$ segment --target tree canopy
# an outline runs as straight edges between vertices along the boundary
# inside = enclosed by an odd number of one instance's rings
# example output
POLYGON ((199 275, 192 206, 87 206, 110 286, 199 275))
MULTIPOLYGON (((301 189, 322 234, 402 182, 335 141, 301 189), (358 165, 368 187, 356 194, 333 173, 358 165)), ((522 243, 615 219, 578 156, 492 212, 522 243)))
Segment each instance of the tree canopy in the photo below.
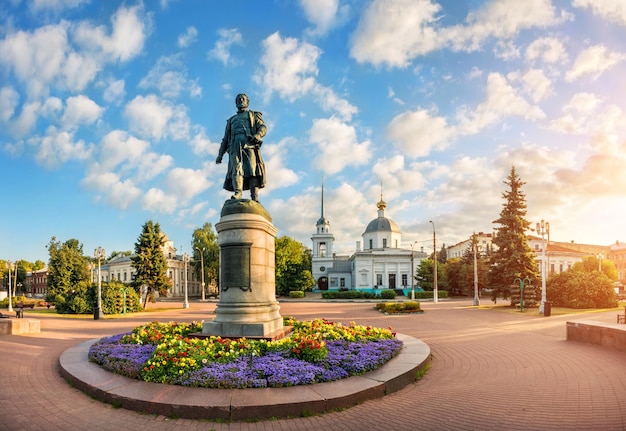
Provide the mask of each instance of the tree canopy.
POLYGON ((167 275, 167 270, 168 266, 162 248, 164 244, 164 235, 161 231, 159 223, 155 223, 150 220, 142 226, 142 231, 135 244, 135 254, 131 257, 132 265, 135 271, 131 285, 140 293, 142 285, 146 287, 146 297, 144 301, 144 307, 149 297, 153 296, 154 292, 158 292, 161 295, 166 295, 171 285, 171 281, 167 275))
POLYGON ((207 222, 200 228, 195 229, 192 235, 192 239, 191 244, 193 252, 194 269, 197 279, 202 280, 202 270, 204 270, 204 277, 205 285, 219 284, 219 248, 217 235, 210 223, 207 222), (204 268, 201 267, 204 262, 204 268))
POLYGON ((48 295, 52 301, 57 294, 64 294, 72 289, 80 283, 90 281, 90 277, 89 258, 83 255, 83 246, 77 239, 71 239, 62 243, 53 236, 47 246, 49 254, 48 273, 47 279, 48 295))
POLYGON ((492 266, 489 273, 489 284, 493 291, 494 298, 500 294, 508 295, 511 286, 516 278, 528 278, 532 281, 537 280, 538 276, 537 264, 535 260, 534 253, 528 244, 526 233, 530 226, 530 222, 526 220, 526 197, 521 188, 526 183, 521 180, 513 166, 507 178, 504 183, 510 188, 501 194, 505 202, 499 217, 493 223, 497 224, 493 241, 497 248, 492 255, 492 266))
POLYGON ((276 287, 278 295, 286 295, 291 291, 303 291, 311 289, 315 285, 315 281, 311 273, 312 258, 311 253, 303 244, 287 236, 283 236, 276 239, 275 245, 276 283, 276 287))

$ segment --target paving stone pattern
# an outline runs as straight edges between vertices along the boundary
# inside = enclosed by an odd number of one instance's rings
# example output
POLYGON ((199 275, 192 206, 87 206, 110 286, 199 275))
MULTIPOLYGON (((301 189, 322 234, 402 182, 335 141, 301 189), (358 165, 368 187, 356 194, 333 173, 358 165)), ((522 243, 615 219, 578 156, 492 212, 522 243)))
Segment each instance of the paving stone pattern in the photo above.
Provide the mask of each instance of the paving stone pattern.
POLYGON ((614 323, 616 312, 595 313, 573 316, 541 316, 473 308, 470 301, 450 301, 422 304, 426 313, 403 316, 386 316, 374 311, 372 303, 342 302, 326 303, 290 300, 281 302, 281 314, 303 319, 322 317, 337 321, 388 327, 426 342, 431 348, 433 359, 430 369, 422 379, 395 393, 340 411, 302 418, 225 423, 208 420, 177 419, 135 412, 96 401, 66 383, 59 373, 58 362, 60 354, 68 348, 86 340, 122 332, 149 321, 187 321, 212 319, 215 303, 192 302, 190 308, 174 310, 156 313, 144 313, 121 319, 77 319, 40 315, 41 333, 25 335, 5 335, 0 337, 0 430, 90 430, 187 430, 313 430, 336 431, 371 430, 626 430, 626 353, 597 346, 565 340, 566 322, 579 319, 614 323))

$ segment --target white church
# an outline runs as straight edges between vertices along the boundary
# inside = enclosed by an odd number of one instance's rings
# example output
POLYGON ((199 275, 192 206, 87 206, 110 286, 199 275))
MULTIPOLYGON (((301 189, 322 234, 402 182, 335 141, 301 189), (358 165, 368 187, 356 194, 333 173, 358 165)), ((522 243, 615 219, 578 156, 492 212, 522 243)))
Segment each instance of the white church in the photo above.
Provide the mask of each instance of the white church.
POLYGON ((378 216, 369 223, 362 235, 362 241, 356 241, 356 251, 350 256, 337 256, 333 251, 334 237, 330 228, 330 223, 324 212, 324 191, 322 186, 321 216, 316 225, 316 233, 312 235, 312 274, 317 283, 314 291, 337 290, 356 290, 370 292, 375 292, 380 289, 402 290, 404 295, 409 295, 412 287, 416 290, 421 290, 416 284, 412 285, 413 276, 422 259, 427 258, 427 254, 423 250, 401 249, 402 234, 398 225, 384 214, 386 204, 381 197, 378 203, 378 216))

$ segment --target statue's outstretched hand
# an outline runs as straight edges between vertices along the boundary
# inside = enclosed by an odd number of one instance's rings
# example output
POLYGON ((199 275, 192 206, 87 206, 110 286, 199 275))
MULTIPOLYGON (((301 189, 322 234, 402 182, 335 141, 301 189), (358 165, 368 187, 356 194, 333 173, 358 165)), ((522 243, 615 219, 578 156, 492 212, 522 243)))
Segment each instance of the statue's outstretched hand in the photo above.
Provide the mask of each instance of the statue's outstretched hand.
POLYGON ((222 156, 218 156, 216 159, 216 164, 221 164, 222 162, 222 156))

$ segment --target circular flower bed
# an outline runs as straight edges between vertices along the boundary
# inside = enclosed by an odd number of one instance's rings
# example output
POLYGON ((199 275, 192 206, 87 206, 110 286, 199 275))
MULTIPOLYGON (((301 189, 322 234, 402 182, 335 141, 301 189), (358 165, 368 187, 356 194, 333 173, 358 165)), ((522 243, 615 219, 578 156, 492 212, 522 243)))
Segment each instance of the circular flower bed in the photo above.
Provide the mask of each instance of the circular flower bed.
POLYGON ((154 322, 135 328, 132 332, 103 338, 92 345, 89 351, 89 359, 110 371, 129 377, 151 382, 213 388, 283 387, 331 381, 363 373, 380 367, 394 356, 403 345, 391 330, 358 325, 353 322, 346 325, 325 320, 299 321, 285 316, 284 325, 293 327, 292 335, 276 341, 240 339, 234 340, 213 336, 206 338, 189 338, 188 334, 202 331, 202 322, 184 323, 166 323, 154 322))

